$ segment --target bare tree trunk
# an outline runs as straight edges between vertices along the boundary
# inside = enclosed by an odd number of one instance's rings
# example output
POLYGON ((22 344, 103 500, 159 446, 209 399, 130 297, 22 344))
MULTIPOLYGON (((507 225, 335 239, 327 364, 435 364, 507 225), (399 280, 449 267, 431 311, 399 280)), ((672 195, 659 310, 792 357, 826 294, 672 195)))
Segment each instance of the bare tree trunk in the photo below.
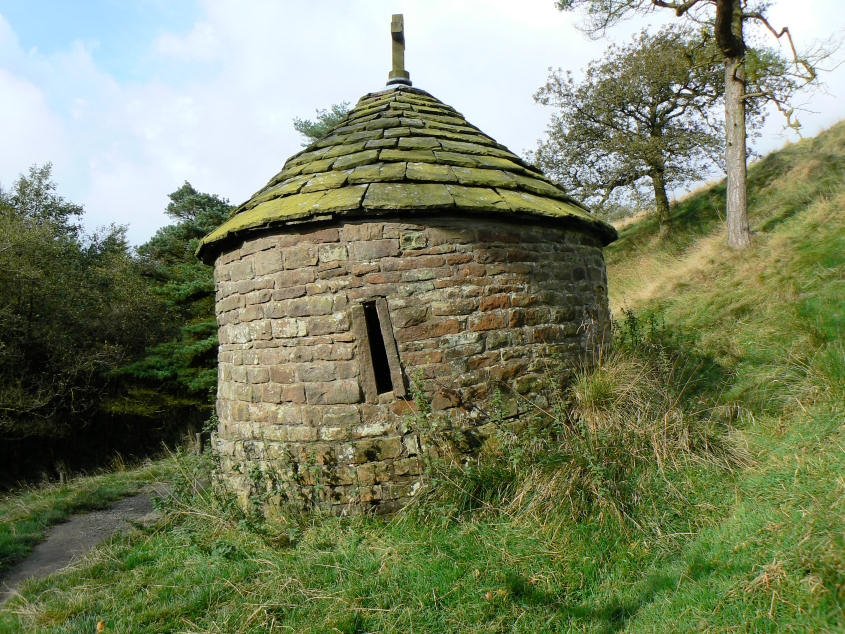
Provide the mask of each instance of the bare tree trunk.
POLYGON ((671 223, 669 202, 665 186, 665 179, 663 171, 656 170, 650 176, 652 181, 654 193, 656 212, 661 235, 667 232, 671 223))
POLYGON ((727 188, 726 197, 726 211, 729 246, 740 249, 749 245, 751 241, 747 215, 747 170, 745 106, 745 79, 744 56, 745 50, 742 14, 742 0, 717 0, 716 9, 715 36, 724 56, 725 70, 725 107, 727 188))
POLYGON ((736 248, 743 248, 749 245, 751 241, 747 213, 747 162, 746 147, 744 63, 742 57, 730 57, 725 59, 725 88, 726 160, 727 183, 726 208, 728 239, 729 246, 736 248))

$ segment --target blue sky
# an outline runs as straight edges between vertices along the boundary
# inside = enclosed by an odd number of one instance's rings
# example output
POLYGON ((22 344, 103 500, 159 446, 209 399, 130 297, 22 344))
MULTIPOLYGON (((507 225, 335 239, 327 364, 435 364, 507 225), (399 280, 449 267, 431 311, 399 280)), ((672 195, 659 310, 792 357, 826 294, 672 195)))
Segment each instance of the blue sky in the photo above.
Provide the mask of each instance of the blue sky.
MULTIPOLYGON (((599 56, 609 42, 590 41, 574 27, 579 17, 555 11, 553 0, 271 0, 140 0, 44 1, 0 0, 0 186, 8 187, 31 164, 51 161, 61 193, 85 206, 88 228, 115 222, 129 225, 129 238, 138 245, 168 221, 163 212, 169 194, 187 179, 198 188, 241 202, 279 170, 286 157, 300 149, 300 139, 290 124, 294 116, 311 116, 315 109, 345 100, 353 103, 362 95, 383 86, 390 63, 389 17, 395 12, 405 13, 407 48, 406 61, 413 83, 453 106, 489 134, 519 154, 534 147, 551 113, 531 100, 552 65, 578 73, 590 59, 599 56)), ((845 33, 845 15, 838 0, 778 0, 772 10, 776 25, 789 24, 798 44, 845 33)), ((845 117, 845 66, 825 76, 829 88, 806 98, 810 111, 800 117, 809 136, 845 117)), ((771 115, 757 149, 765 153, 790 139, 777 115, 771 115)), ((609 33, 611 40, 624 40, 641 27, 671 20, 670 11, 622 25, 609 33)))
POLYGON ((28 51, 34 48, 46 55, 58 53, 76 42, 80 42, 90 49, 92 56, 104 71, 123 80, 142 81, 159 71, 148 55, 149 43, 163 31, 187 32, 201 15, 198 3, 187 0, 172 2, 165 0, 87 0, 83 2, 70 0, 38 0, 37 4, 29 0, 2 0, 0 4, 0 12, 12 26, 23 50, 28 51))

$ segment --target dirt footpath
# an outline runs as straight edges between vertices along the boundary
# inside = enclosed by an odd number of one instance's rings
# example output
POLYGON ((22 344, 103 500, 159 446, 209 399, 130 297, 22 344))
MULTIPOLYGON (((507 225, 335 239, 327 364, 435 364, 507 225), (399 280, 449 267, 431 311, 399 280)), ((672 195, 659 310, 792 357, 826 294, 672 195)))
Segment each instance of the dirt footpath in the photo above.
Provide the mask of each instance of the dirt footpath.
POLYGON ((37 545, 31 554, 0 579, 0 605, 13 595, 19 584, 31 578, 41 578, 60 570, 118 532, 130 530, 136 523, 151 524, 161 515, 153 509, 152 498, 167 495, 170 486, 164 483, 154 483, 144 488, 141 493, 122 499, 107 509, 71 516, 67 522, 53 526, 50 530, 46 539, 37 545))

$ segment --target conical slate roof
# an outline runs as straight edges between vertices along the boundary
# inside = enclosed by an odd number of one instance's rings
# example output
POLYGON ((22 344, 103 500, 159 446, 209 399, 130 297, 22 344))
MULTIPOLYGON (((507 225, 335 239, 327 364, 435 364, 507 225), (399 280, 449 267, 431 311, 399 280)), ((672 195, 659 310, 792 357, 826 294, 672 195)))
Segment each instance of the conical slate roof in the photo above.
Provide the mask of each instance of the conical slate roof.
POLYGON ((401 84, 364 96, 330 134, 290 158, 266 186, 233 211, 229 219, 203 239, 196 253, 207 263, 229 242, 253 231, 286 225, 354 217, 403 216, 418 213, 445 213, 452 215, 504 216, 543 219, 579 226, 595 233, 605 245, 618 237, 614 228, 593 216, 535 168, 467 122, 461 114, 424 91, 401 84))

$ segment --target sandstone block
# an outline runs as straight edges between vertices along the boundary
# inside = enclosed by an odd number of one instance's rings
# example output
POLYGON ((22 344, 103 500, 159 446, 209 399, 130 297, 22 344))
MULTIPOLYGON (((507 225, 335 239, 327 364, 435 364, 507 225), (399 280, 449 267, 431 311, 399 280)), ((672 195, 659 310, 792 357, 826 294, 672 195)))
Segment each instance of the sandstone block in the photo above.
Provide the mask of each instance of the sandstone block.
POLYGON ((270 340, 272 337, 272 326, 270 320, 257 320, 249 322, 248 323, 249 338, 254 342, 264 340, 270 340))
MULTIPOLYGON (((244 303, 247 305, 258 304, 262 304, 270 300, 274 292, 269 288, 265 288, 251 292, 244 296, 244 303)), ((269 280, 270 285, 272 286, 272 280, 269 280)))
POLYGON ((308 332, 314 336, 331 334, 348 331, 350 327, 350 322, 349 315, 345 312, 338 313, 310 318, 308 324, 308 332))
POLYGON ((276 290, 286 289, 293 286, 302 285, 314 282, 316 278, 315 270, 311 268, 300 268, 302 269, 289 270, 283 271, 273 275, 276 290))
POLYGON ((320 263, 329 262, 333 262, 346 260, 348 256, 346 245, 340 244, 326 244, 320 246, 318 250, 318 258, 320 263))
POLYGON ((473 255, 466 253, 458 253, 454 254, 450 254, 445 256, 446 264, 450 266, 454 266, 467 263, 473 261, 473 255))
POLYGON ((482 297, 480 303, 480 310, 485 311, 505 308, 509 308, 511 304, 511 299, 509 295, 492 295, 494 296, 482 297))
POLYGON ((302 285, 275 290, 271 296, 271 301, 276 301, 300 297, 306 294, 306 286, 302 285))
POLYGON ((335 365, 331 363, 324 362, 320 363, 307 363, 297 365, 296 370, 297 379, 301 382, 308 383, 313 382, 332 381, 336 376, 335 365))
POLYGON ((272 322, 272 332, 273 338, 279 339, 299 337, 307 335, 307 330, 304 322, 296 319, 274 319, 272 322))
POLYGON ((305 386, 306 400, 308 404, 317 405, 323 405, 359 402, 361 396, 359 384, 356 380, 339 380, 330 382, 316 383, 310 383, 305 386))
POLYGON ((438 350, 426 350, 428 351, 413 352, 409 352, 402 355, 404 362, 410 367, 414 367, 418 365, 430 363, 441 363, 444 354, 438 350))
POLYGON ((342 237, 344 242, 365 241, 369 241, 381 239, 383 230, 383 223, 362 223, 358 224, 347 224, 342 229, 342 237))
POLYGON ((237 295, 232 295, 219 299, 216 303, 216 309, 218 314, 236 309, 244 304, 243 298, 237 295))
POLYGON ((396 289, 396 293, 404 297, 410 297, 416 295, 421 295, 429 292, 435 289, 434 283, 427 281, 423 281, 421 282, 414 282, 397 285, 396 289))
POLYGON ((489 350, 495 350, 507 346, 510 341, 510 337, 508 331, 491 331, 486 336, 486 348, 489 350))
POLYGON ((353 453, 352 462, 357 463, 368 463, 394 458, 400 455, 402 448, 401 438, 395 437, 390 438, 384 438, 364 440, 359 441, 353 444, 353 453))
POLYGON ((356 427, 351 431, 359 438, 367 438, 381 436, 388 432, 392 426, 389 422, 374 420, 372 421, 356 427))
POLYGON ((318 261, 318 250, 314 245, 308 244, 303 245, 293 246, 284 249, 284 260, 285 268, 289 270, 312 266, 316 265, 318 261))
POLYGON ((343 441, 347 436, 347 431, 344 427, 322 426, 318 430, 318 436, 321 441, 343 441))
MULTIPOLYGON (((265 403, 277 403, 281 402, 281 398, 282 386, 275 383, 266 383, 261 386, 261 401, 265 403)), ((259 387, 257 384, 255 387, 259 387)))
POLYGON ((307 296, 290 300, 281 304, 280 305, 288 317, 303 317, 317 315, 326 315, 332 311, 333 303, 333 298, 329 296, 307 296))
POLYGON ((470 317, 468 323, 469 328, 474 331, 484 331, 504 328, 507 322, 504 314, 500 313, 489 312, 481 315, 470 317))
POLYGON ((254 304, 241 309, 239 312, 239 322, 246 322, 258 319, 264 317, 264 307, 258 304, 254 304))
POLYGON ((479 300, 475 299, 451 299, 444 301, 434 301, 431 305, 433 314, 438 316, 451 315, 465 315, 473 312, 479 308, 479 300))
POLYGON ((303 385, 296 384, 294 385, 282 385, 281 388, 280 401, 289 403, 302 404, 306 402, 305 390, 303 385))
POLYGON ((397 341, 409 341, 436 337, 440 337, 444 335, 457 333, 461 329, 460 322, 456 319, 443 319, 439 320, 431 320, 421 324, 398 329, 395 336, 397 341))
POLYGON ((410 306, 412 307, 398 309, 391 312, 392 321, 394 326, 400 328, 417 325, 425 321, 427 317, 427 308, 424 306, 410 306))
POLYGON ((270 370, 265 367, 258 366, 256 367, 250 367, 246 368, 247 372, 247 378, 249 382, 254 384, 259 383, 267 383, 270 379, 270 370))
MULTIPOLYGON (((295 379, 295 373, 293 367, 288 365, 272 364, 267 370, 269 375, 269 379, 276 383, 285 384, 292 383, 295 379)), ((275 354, 273 358, 278 358, 279 354, 275 354)), ((279 351, 273 351, 277 353, 279 351)))
POLYGON ((426 234, 422 231, 414 232, 402 232, 399 237, 400 243, 400 247, 403 251, 424 248, 427 244, 427 239, 426 234))
POLYGON ((227 267, 228 279, 232 281, 237 281, 249 279, 253 278, 253 272, 252 261, 247 259, 231 263, 227 267))
POLYGON ((281 251, 277 249, 271 249, 257 253, 253 257, 253 265, 255 275, 265 275, 275 273, 282 270, 283 266, 281 254, 281 251))
POLYGON ((234 324, 221 329, 221 332, 225 334, 226 342, 233 343, 246 343, 250 340, 248 324, 244 323, 240 324, 234 324))
POLYGON ((434 279, 438 277, 438 269, 414 269, 406 271, 402 274, 401 279, 406 282, 411 282, 429 280, 434 279))
POLYGON ((286 429, 287 440, 293 442, 313 442, 317 440, 318 436, 318 432, 315 428, 308 426, 287 426, 286 429))
POLYGON ((340 410, 336 409, 320 414, 320 420, 322 424, 329 426, 334 426, 348 429, 361 422, 361 417, 359 412, 356 408, 352 407, 340 410))
POLYGON ((399 239, 379 239, 375 240, 349 242, 349 255, 352 260, 361 261, 371 261, 386 257, 396 256, 399 252, 399 239))

